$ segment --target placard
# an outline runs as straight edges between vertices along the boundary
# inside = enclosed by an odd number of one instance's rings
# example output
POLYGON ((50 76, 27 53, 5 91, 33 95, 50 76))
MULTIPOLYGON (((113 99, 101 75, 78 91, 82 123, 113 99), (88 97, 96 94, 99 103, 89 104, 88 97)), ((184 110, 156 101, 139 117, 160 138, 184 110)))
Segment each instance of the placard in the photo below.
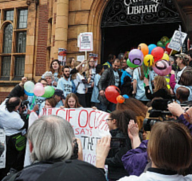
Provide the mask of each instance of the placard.
POLYGON ((91 32, 86 32, 84 33, 80 33, 79 38, 78 36, 78 41, 79 51, 82 52, 93 51, 93 33, 91 32))
POLYGON ((168 47, 169 48, 173 50, 175 50, 179 52, 181 49, 182 45, 184 42, 187 36, 187 34, 183 32, 176 30, 173 35, 169 44, 168 47))

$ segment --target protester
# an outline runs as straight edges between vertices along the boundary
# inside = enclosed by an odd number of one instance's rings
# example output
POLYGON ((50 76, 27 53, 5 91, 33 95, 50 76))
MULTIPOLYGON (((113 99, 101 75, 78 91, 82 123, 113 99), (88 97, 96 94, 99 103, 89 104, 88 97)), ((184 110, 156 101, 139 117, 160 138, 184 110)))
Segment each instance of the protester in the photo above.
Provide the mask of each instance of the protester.
POLYGON ((64 107, 67 108, 78 108, 82 107, 79 102, 78 97, 75 95, 77 94, 71 93, 69 94, 68 95, 66 98, 64 107))
POLYGON ((44 108, 55 108, 55 107, 57 103, 54 97, 50 97, 52 98, 48 98, 45 100, 45 104, 44 108))
POLYGON ((53 85, 56 87, 57 85, 57 83, 60 77, 61 79, 62 75, 62 66, 60 64, 59 60, 55 59, 54 61, 53 59, 50 65, 50 70, 52 73, 54 77, 53 85))
POLYGON ((137 123, 139 127, 140 130, 143 126, 143 121, 145 118, 148 110, 147 106, 146 106, 141 102, 139 100, 132 98, 128 98, 130 99, 125 99, 125 102, 123 103, 117 103, 116 108, 116 110, 131 110, 135 112, 136 114, 137 123))
POLYGON ((1 169, 0 172, 0 178, 2 178, 9 172, 11 168, 17 170, 21 170, 23 167, 24 156, 25 148, 25 137, 21 135, 27 134, 26 133, 27 121, 26 123, 22 120, 20 114, 16 111, 20 111, 21 99, 17 97, 12 97, 7 99, 5 108, 0 110, 0 124, 4 130, 6 135, 6 150, 7 148, 6 155, 6 165, 5 169, 1 169))
POLYGON ((70 72, 74 67, 75 69, 74 63, 75 65, 75 61, 76 61, 74 57, 69 57, 71 58, 68 58, 66 62, 66 67, 67 65, 70 69, 70 72))
POLYGON ((192 102, 190 101, 188 101, 188 99, 190 92, 188 88, 182 86, 180 87, 176 90, 176 99, 182 104, 190 104, 188 105, 192 104, 192 102))
POLYGON ((121 148, 120 146, 114 147, 111 148, 105 162, 106 165, 108 165, 108 179, 111 180, 117 180, 124 176, 128 176, 129 175, 125 170, 122 163, 121 158, 127 151, 131 149, 131 142, 128 136, 127 135, 127 127, 129 123, 130 120, 134 120, 136 123, 136 115, 133 111, 129 110, 119 111, 117 110, 110 113, 108 118, 106 119, 110 132, 112 139, 120 139, 124 140, 124 144, 121 148))
POLYGON ((122 58, 122 60, 119 59, 121 63, 121 71, 123 74, 124 70, 125 72, 128 67, 126 58, 122 58))
POLYGON ((65 100, 65 98, 62 90, 56 89, 54 95, 54 97, 57 103, 55 107, 56 108, 61 108, 59 107, 64 106, 65 100))
POLYGON ((109 53, 108 59, 109 60, 105 63, 103 65, 105 69, 107 68, 111 68, 114 61, 114 55, 110 54, 109 53))
POLYGON ((189 61, 188 57, 185 53, 182 53, 174 55, 177 57, 176 62, 176 63, 180 70, 181 71, 177 72, 176 77, 176 82, 179 83, 181 76, 183 72, 187 67, 189 65, 189 61))
POLYGON ((105 90, 108 86, 112 85, 116 85, 114 86, 119 87, 120 85, 120 80, 121 74, 118 70, 120 67, 120 63, 119 59, 117 59, 112 63, 112 67, 105 70, 102 75, 100 79, 98 84, 99 92, 99 98, 101 106, 101 110, 105 111, 109 110, 110 111, 114 111, 116 106, 115 104, 108 101, 105 96, 105 90))
POLYGON ((171 94, 170 96, 170 92, 167 87, 167 83, 164 77, 162 76, 156 76, 154 79, 153 83, 154 85, 154 93, 152 93, 149 87, 149 82, 147 78, 144 78, 145 88, 145 92, 146 96, 148 99, 152 99, 156 97, 161 97, 165 99, 172 99, 171 94))
POLYGON ((133 90, 132 94, 134 95, 135 93, 135 98, 141 101, 145 104, 150 100, 146 97, 145 93, 144 82, 144 78, 147 73, 148 76, 147 71, 147 67, 143 65, 142 66, 135 69, 134 68, 133 77, 133 90))
POLYGON ((68 66, 64 66, 62 69, 63 75, 63 77, 59 79, 57 86, 57 89, 59 89, 63 91, 64 97, 68 97, 66 96, 71 93, 73 89, 73 84, 71 80, 70 79, 70 70, 68 66))
POLYGON ((93 105, 99 109, 101 109, 100 106, 100 101, 98 99, 99 94, 98 83, 102 74, 104 70, 104 69, 103 65, 99 64, 96 66, 96 74, 94 78, 94 86, 91 99, 91 102, 95 104, 93 105))
POLYGON ((45 78, 47 82, 47 85, 52 86, 53 86, 53 75, 51 71, 46 71, 42 76, 42 78, 45 78))
POLYGON ((96 72, 95 63, 95 61, 93 57, 91 57, 90 59, 89 57, 88 64, 88 70, 86 72, 86 76, 88 83, 87 87, 88 89, 87 93, 86 94, 86 105, 87 107, 91 107, 91 98, 93 90, 94 84, 94 80, 96 72))

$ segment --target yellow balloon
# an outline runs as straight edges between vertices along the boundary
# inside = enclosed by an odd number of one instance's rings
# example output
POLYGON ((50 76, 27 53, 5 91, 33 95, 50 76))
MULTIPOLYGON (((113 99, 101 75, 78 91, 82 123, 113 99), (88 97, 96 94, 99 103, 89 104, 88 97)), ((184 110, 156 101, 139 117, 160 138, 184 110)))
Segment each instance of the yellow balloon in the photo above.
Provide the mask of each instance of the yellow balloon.
POLYGON ((154 57, 150 54, 149 54, 145 56, 144 59, 144 64, 148 67, 152 66, 154 62, 154 57))
POLYGON ((169 55, 165 53, 164 54, 162 58, 164 60, 170 61, 169 60, 169 55))

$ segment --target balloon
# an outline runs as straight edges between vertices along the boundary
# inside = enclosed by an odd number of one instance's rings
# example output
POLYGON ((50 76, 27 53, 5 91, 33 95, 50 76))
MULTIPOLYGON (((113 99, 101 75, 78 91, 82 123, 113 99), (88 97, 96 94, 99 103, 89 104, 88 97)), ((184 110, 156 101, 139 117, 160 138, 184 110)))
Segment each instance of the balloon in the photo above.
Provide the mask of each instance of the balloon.
POLYGON ((169 55, 171 53, 172 49, 168 48, 169 44, 170 43, 166 44, 165 52, 166 51, 167 51, 169 55))
POLYGON ((33 82, 31 81, 27 81, 24 85, 24 89, 27 93, 31 94, 29 93, 34 93, 34 86, 35 86, 33 82))
POLYGON ((152 55, 149 54, 145 56, 144 59, 144 64, 148 67, 152 66, 154 62, 154 59, 152 55))
POLYGON ((123 96, 119 95, 119 97, 118 95, 116 99, 118 103, 124 103, 125 99, 123 96))
POLYGON ((119 60, 123 59, 124 55, 123 53, 119 53, 118 56, 118 58, 119 60))
POLYGON ((141 52, 143 53, 143 56, 147 55, 149 53, 149 49, 147 45, 145 43, 141 43, 140 45, 139 43, 138 49, 142 51, 141 52))
POLYGON ((138 49, 134 49, 130 51, 129 55, 129 59, 131 63, 136 65, 141 66, 143 62, 143 57, 144 57, 142 52, 140 52, 142 51, 138 49))
POLYGON ((113 103, 117 104, 117 99, 116 101, 117 96, 121 95, 120 94, 120 92, 119 88, 113 85, 109 86, 108 86, 105 91, 105 96, 108 101, 113 103))
POLYGON ((47 86, 44 88, 45 92, 42 96, 42 97, 49 98, 53 96, 55 92, 55 89, 51 86, 47 86))
POLYGON ((164 45, 166 46, 169 42, 170 44, 170 40, 167 40, 164 45))
POLYGON ((161 38, 161 42, 164 44, 166 44, 164 43, 170 39, 166 36, 164 36, 161 38))
POLYGON ((157 47, 155 44, 151 44, 148 46, 149 52, 150 55, 152 51, 152 50, 157 47))
POLYGON ((169 64, 171 63, 165 60, 161 60, 159 61, 158 61, 154 64, 153 69, 155 73, 161 76, 165 76, 169 74, 171 72, 172 68, 173 67, 169 64))
POLYGON ((165 45, 160 41, 158 41, 157 44, 157 46, 162 47, 165 45))
POLYGON ((163 57, 164 51, 165 50, 161 47, 157 47, 153 49, 151 53, 152 56, 153 54, 154 60, 155 62, 159 60, 163 57))
POLYGON ((33 96, 34 94, 35 93, 31 93, 27 92, 24 88, 24 93, 29 96, 33 96))
POLYGON ((43 88, 43 84, 41 83, 36 83, 35 86, 42 86, 43 88))
POLYGON ((136 68, 139 67, 139 66, 132 63, 131 63, 129 59, 127 59, 127 65, 132 68, 136 68))
POLYGON ((40 85, 36 84, 34 88, 34 93, 36 96, 40 96, 44 95, 45 91, 44 87, 40 85))
POLYGON ((125 94, 122 96, 126 99, 129 99, 129 96, 125 94))
POLYGON ((164 54, 162 58, 164 60, 169 61, 169 55, 165 53, 164 54))

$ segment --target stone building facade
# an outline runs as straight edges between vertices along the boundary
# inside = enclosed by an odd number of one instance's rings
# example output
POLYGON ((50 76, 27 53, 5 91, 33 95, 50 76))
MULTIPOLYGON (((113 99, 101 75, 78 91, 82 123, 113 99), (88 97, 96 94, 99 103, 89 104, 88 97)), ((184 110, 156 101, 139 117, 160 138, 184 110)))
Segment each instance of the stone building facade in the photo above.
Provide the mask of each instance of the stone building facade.
MULTIPOLYGON (((45 71, 49 69, 50 61, 58 58, 58 49, 63 48, 67 50, 67 57, 75 57, 84 53, 79 52, 77 45, 77 38, 80 33, 85 32, 93 32, 93 46, 94 48, 93 53, 98 54, 99 60, 100 62, 102 42, 101 24, 104 11, 111 0, 0 0, 0 78, 0 102, 4 99, 15 85, 19 82, 22 76, 25 76, 29 79, 37 81, 45 71)), ((190 0, 184 4, 182 0, 173 0, 182 18, 183 23, 187 18, 187 22, 184 23, 184 27, 192 40, 192 26, 187 26, 192 18, 191 15, 192 4, 190 0), (180 5, 181 2, 183 7, 179 9, 180 5)))

